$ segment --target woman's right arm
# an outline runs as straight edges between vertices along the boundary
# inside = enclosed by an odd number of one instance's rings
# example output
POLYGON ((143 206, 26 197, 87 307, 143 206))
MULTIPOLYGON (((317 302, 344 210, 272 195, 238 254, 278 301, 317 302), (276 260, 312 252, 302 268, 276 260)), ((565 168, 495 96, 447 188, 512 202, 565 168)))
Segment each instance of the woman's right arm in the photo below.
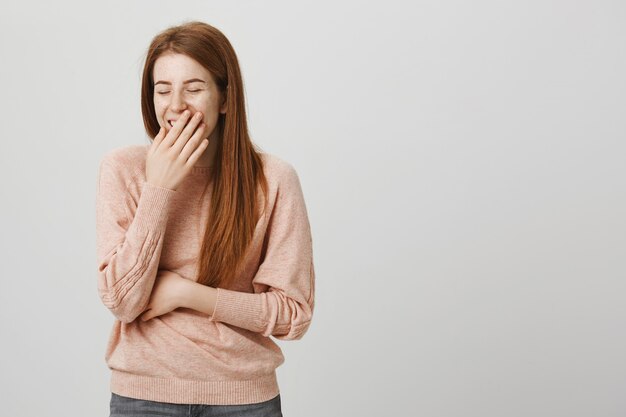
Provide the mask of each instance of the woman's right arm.
POLYGON ((117 319, 125 323, 130 323, 142 313, 149 302, 152 289, 157 273, 171 201, 176 192, 172 189, 160 187, 146 181, 141 184, 141 192, 135 207, 131 206, 133 199, 129 197, 128 182, 131 177, 125 174, 112 154, 108 154, 101 160, 98 177, 96 201, 96 224, 98 276, 98 293, 103 303, 114 315, 117 319))

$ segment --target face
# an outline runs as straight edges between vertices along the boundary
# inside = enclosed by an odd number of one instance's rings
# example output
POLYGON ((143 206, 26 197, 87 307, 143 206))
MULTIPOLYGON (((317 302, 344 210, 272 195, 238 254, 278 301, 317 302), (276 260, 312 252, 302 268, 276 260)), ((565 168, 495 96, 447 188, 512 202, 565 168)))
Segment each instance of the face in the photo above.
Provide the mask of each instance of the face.
POLYGON ((160 56, 156 61, 153 69, 154 91, 154 104, 156 115, 159 125, 169 131, 185 110, 189 110, 192 116, 198 111, 203 113, 203 121, 206 125, 204 137, 214 136, 215 130, 220 113, 225 114, 226 103, 212 77, 210 72, 194 59, 186 55, 174 53, 167 53, 160 56))

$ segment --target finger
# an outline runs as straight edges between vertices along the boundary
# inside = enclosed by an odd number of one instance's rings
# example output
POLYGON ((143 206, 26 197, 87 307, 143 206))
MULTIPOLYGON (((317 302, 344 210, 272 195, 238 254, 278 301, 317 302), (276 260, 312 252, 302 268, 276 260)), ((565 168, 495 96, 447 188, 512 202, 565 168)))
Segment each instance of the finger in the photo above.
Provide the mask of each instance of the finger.
POLYGON ((190 111, 186 109, 179 118, 174 124, 172 128, 170 129, 162 142, 163 146, 170 147, 177 139, 181 132, 185 126, 187 121, 190 116, 190 111))
POLYGON ((148 315, 152 308, 149 304, 147 307, 146 305, 146 307, 141 314, 144 316, 148 315))
POLYGON ((158 147, 159 145, 162 141, 164 136, 165 130, 165 128, 164 127, 160 127, 160 129, 153 141, 153 146, 158 147))
POLYGON ((191 138, 187 142, 185 146, 180 153, 182 159, 187 161, 191 154, 201 145, 206 134, 206 123, 201 123, 196 130, 191 138))
POLYGON ((203 115, 201 112, 196 112, 193 116, 189 121, 181 133, 172 146, 172 148, 176 149, 179 154, 183 148, 187 143, 192 136, 197 127, 199 126, 202 121, 203 115))
POLYGON ((187 161, 187 165, 190 167, 193 167, 209 144, 209 139, 207 138, 208 139, 203 139, 201 143, 200 144, 191 155, 187 161))
POLYGON ((148 154, 150 155, 151 154, 155 151, 162 141, 165 134, 165 130, 162 126, 159 131, 155 137, 152 142, 152 144, 148 150, 148 154))

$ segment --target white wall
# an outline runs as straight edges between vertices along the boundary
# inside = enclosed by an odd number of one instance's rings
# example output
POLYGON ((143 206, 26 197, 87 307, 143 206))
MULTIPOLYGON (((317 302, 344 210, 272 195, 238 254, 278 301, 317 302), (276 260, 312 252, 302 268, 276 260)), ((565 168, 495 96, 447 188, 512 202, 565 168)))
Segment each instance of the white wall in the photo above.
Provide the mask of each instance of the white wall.
POLYGON ((139 101, 142 58, 152 37, 166 27, 196 18, 216 26, 230 38, 242 65, 252 137, 263 149, 292 162, 300 175, 312 225, 316 271, 316 313, 308 334, 298 342, 280 342, 287 360, 278 370, 284 416, 617 417, 626 414, 626 265, 626 122, 626 3, 619 1, 470 1, 434 0, 417 2, 212 1, 3 2, 0 6, 1 223, 0 360, 2 416, 108 416, 109 374, 103 356, 113 318, 96 294, 95 191, 98 162, 103 153, 117 146, 148 143, 142 125, 139 101))

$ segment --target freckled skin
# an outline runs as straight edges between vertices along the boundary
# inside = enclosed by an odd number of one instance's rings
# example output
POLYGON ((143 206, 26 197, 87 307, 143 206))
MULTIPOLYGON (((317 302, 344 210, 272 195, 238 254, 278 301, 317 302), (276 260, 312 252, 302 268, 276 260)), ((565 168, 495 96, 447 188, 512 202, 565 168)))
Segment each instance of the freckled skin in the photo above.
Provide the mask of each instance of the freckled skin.
POLYGON ((208 146, 194 166, 207 166, 212 165, 218 144, 216 125, 220 113, 224 114, 226 110, 226 99, 220 92, 212 77, 211 73, 195 60, 189 56, 170 52, 162 55, 155 62, 153 73, 153 79, 155 83, 153 103, 159 125, 169 131, 171 127, 167 120, 178 120, 186 109, 190 111, 192 115, 200 111, 203 115, 202 121, 206 124, 205 137, 209 137, 210 141, 208 146), (192 79, 199 79, 205 82, 196 81, 186 84, 182 82, 192 79), (159 81, 165 81, 171 84, 158 83, 159 81))

